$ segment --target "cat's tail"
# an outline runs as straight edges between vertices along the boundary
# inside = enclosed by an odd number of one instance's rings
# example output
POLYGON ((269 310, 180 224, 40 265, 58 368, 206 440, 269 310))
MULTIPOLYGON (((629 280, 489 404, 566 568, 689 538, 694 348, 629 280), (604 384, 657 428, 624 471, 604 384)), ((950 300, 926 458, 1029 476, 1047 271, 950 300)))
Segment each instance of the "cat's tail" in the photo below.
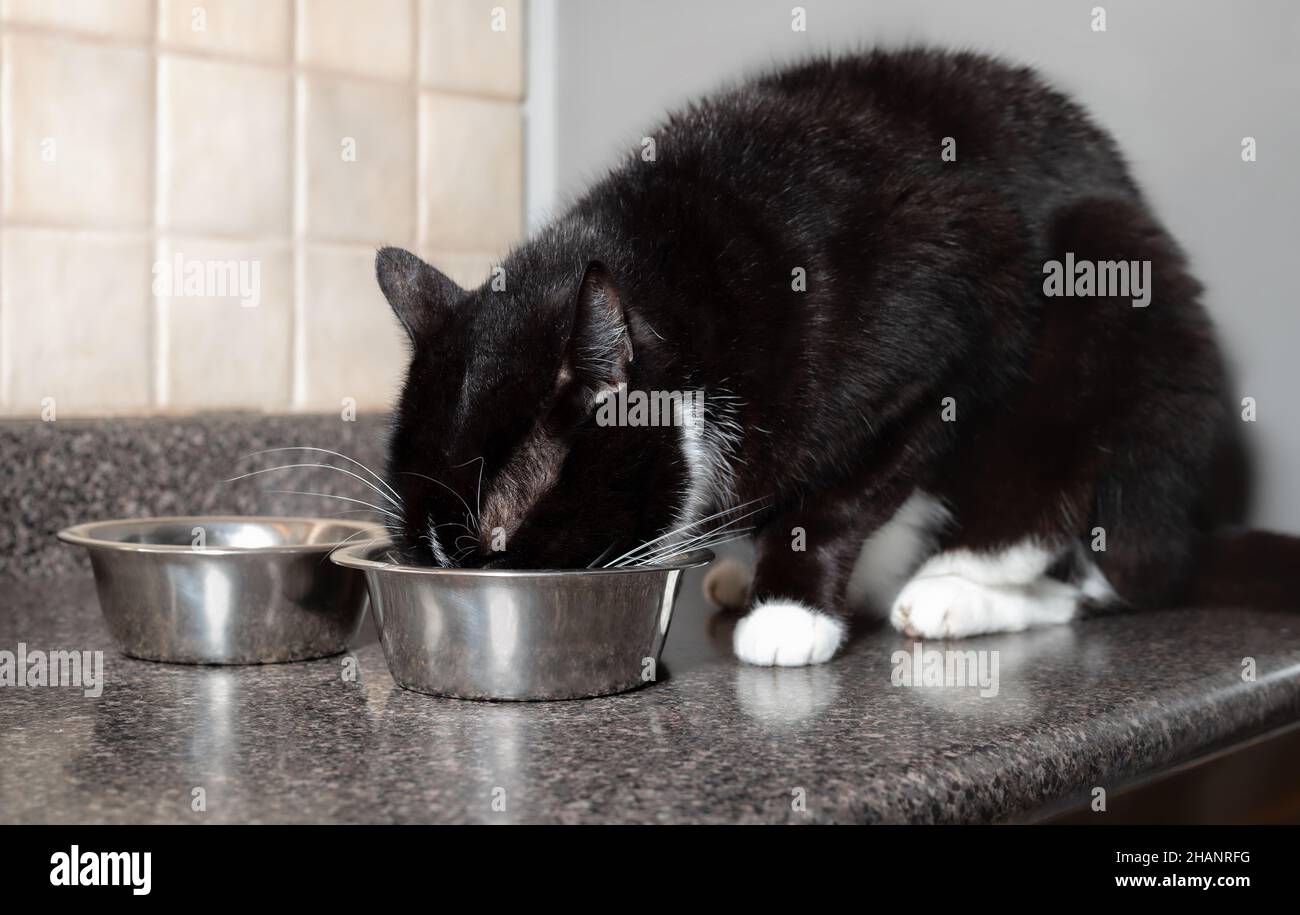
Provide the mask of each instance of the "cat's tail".
POLYGON ((1195 563, 1182 604, 1193 606, 1211 606, 1300 611, 1300 538, 1266 531, 1249 530, 1218 533, 1205 536, 1198 545, 1195 563))

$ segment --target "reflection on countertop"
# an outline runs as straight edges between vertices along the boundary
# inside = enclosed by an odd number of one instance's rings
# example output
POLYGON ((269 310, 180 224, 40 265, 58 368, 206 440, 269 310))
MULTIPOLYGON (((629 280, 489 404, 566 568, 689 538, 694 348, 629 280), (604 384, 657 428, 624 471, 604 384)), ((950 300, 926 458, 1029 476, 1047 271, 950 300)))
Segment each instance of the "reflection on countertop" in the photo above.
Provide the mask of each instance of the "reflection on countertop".
POLYGON ((114 650, 100 617, 90 575, 79 572, 59 578, 0 580, 0 650, 104 650, 105 686, 96 699, 73 687, 0 686, 0 822, 984 822, 1019 818, 1154 771, 1300 718, 1300 615, 1240 611, 1184 610, 1085 621, 1069 626, 925 647, 998 652, 998 695, 982 698, 978 686, 897 687, 891 681, 898 651, 912 652, 912 641, 890 630, 864 625, 845 655, 828 665, 794 670, 739 666, 727 652, 731 621, 701 604, 697 572, 685 584, 657 683, 632 693, 593 700, 540 704, 492 704, 433 698, 396 688, 370 627, 348 654, 315 662, 229 668, 162 665, 128 658, 114 650), (1243 681, 1243 658, 1254 658, 1255 681, 1243 681))

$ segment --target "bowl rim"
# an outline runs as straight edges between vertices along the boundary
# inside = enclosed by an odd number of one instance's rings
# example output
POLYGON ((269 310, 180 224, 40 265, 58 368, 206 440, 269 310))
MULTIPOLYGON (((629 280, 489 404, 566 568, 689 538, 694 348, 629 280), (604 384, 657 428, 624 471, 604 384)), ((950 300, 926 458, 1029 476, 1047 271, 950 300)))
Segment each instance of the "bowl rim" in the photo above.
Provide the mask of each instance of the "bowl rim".
POLYGON ((710 549, 698 549, 685 552, 679 561, 652 565, 608 568, 563 569, 440 568, 374 561, 359 554, 364 550, 391 541, 383 536, 369 540, 352 542, 331 552, 330 559, 337 565, 369 572, 394 572, 416 575, 482 578, 540 578, 649 573, 686 570, 706 565, 716 557, 710 549))
POLYGON ((60 541, 78 546, 126 552, 202 556, 265 555, 270 554, 327 553, 338 548, 347 539, 312 543, 298 543, 248 547, 214 546, 198 549, 186 544, 140 543, 104 539, 89 535, 92 529, 153 523, 206 523, 217 522, 266 523, 300 522, 335 525, 351 529, 353 535, 369 529, 381 534, 383 528, 376 523, 349 519, 337 519, 312 516, 297 516, 213 514, 200 515, 148 516, 85 522, 61 529, 56 535, 60 541))

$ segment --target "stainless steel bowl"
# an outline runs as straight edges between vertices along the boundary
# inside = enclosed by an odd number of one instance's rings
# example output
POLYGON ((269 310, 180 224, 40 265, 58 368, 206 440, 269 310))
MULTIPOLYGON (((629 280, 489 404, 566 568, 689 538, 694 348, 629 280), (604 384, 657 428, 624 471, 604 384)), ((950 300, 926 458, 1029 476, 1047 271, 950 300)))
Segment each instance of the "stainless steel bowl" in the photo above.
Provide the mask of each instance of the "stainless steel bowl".
POLYGON ((713 553, 700 549, 660 566, 620 569, 562 570, 441 569, 403 565, 385 561, 386 542, 353 544, 332 554, 334 563, 365 572, 374 618, 390 671, 399 685, 415 691, 456 698, 498 700, 550 700, 584 698, 622 692, 654 680, 684 571, 711 561, 713 553))
POLYGON ((366 587, 361 575, 327 561, 330 551, 350 537, 374 538, 380 530, 367 523, 321 519, 235 516, 197 516, 94 522, 68 528, 57 534, 61 540, 88 549, 101 606, 111 635, 125 654, 149 660, 181 663, 236 664, 294 661, 326 656, 343 651, 357 632, 366 610, 366 587))

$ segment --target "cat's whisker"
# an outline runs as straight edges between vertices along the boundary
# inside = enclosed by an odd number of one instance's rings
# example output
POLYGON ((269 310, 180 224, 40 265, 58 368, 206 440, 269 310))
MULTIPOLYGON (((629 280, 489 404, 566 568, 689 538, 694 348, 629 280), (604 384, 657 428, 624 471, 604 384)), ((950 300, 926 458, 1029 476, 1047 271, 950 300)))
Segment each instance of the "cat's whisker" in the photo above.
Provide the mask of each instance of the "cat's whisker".
POLYGON ((322 463, 295 463, 291 464, 259 469, 221 481, 225 483, 230 483, 262 474, 276 471, 299 468, 319 468, 333 470, 347 475, 357 480, 382 497, 388 500, 395 508, 401 508, 401 504, 392 497, 361 476, 344 468, 322 463))
POLYGON ((342 548, 355 538, 362 535, 370 535, 373 539, 377 532, 369 529, 363 529, 352 534, 332 547, 325 557, 322 558, 322 562, 329 558, 337 551, 342 548))
POLYGON ((724 532, 733 525, 764 511, 767 506, 761 506, 753 511, 748 512, 704 532, 685 539, 681 541, 665 544, 658 547, 646 554, 635 557, 631 560, 624 561, 633 563, 663 554, 667 550, 680 550, 684 548, 698 548, 698 544, 707 539, 724 532))
POLYGON ((631 564, 635 567, 642 567, 662 562, 694 550, 711 548, 745 538, 755 530, 754 528, 743 528, 717 539, 695 544, 686 549, 676 549, 646 560, 641 560, 631 564))
POLYGON ((313 446, 287 446, 258 451, 243 456, 239 460, 263 455, 288 451, 308 451, 324 453, 341 458, 364 470, 389 492, 396 501, 401 503, 401 496, 381 476, 361 461, 340 452, 313 446))
POLYGON ((758 503, 757 508, 734 518, 708 530, 692 535, 688 540, 700 537, 722 529, 748 517, 763 511, 767 508, 768 498, 765 496, 736 505, 677 528, 650 540, 606 564, 608 566, 618 565, 627 562, 634 562, 646 554, 655 552, 667 546, 675 546, 679 543, 660 543, 671 538, 681 536, 691 529, 716 519, 720 519, 758 503))
POLYGON ((657 562, 667 556, 678 555, 688 551, 706 548, 717 543, 739 538, 753 531, 753 526, 726 531, 719 529, 676 543, 666 545, 651 553, 621 564, 619 567, 657 562))
POLYGON ((614 549, 617 542, 616 540, 610 543, 592 562, 588 564, 587 568, 593 568, 607 555, 614 549))
POLYGON ((681 534, 689 529, 755 504, 768 501, 768 496, 763 496, 722 510, 706 517, 683 525, 651 539, 606 563, 606 567, 612 566, 626 559, 634 559, 636 554, 667 538, 681 534))
POLYGON ((481 498, 482 482, 485 465, 485 457, 479 456, 463 463, 459 465, 454 465, 457 469, 465 466, 476 460, 480 462, 480 467, 476 492, 476 508, 474 521, 476 525, 481 518, 481 498))
POLYGON ((267 489, 262 491, 279 494, 291 494, 322 497, 345 501, 366 506, 370 509, 388 517, 397 522, 401 523, 401 518, 394 512, 360 499, 319 492, 290 490, 267 489))

